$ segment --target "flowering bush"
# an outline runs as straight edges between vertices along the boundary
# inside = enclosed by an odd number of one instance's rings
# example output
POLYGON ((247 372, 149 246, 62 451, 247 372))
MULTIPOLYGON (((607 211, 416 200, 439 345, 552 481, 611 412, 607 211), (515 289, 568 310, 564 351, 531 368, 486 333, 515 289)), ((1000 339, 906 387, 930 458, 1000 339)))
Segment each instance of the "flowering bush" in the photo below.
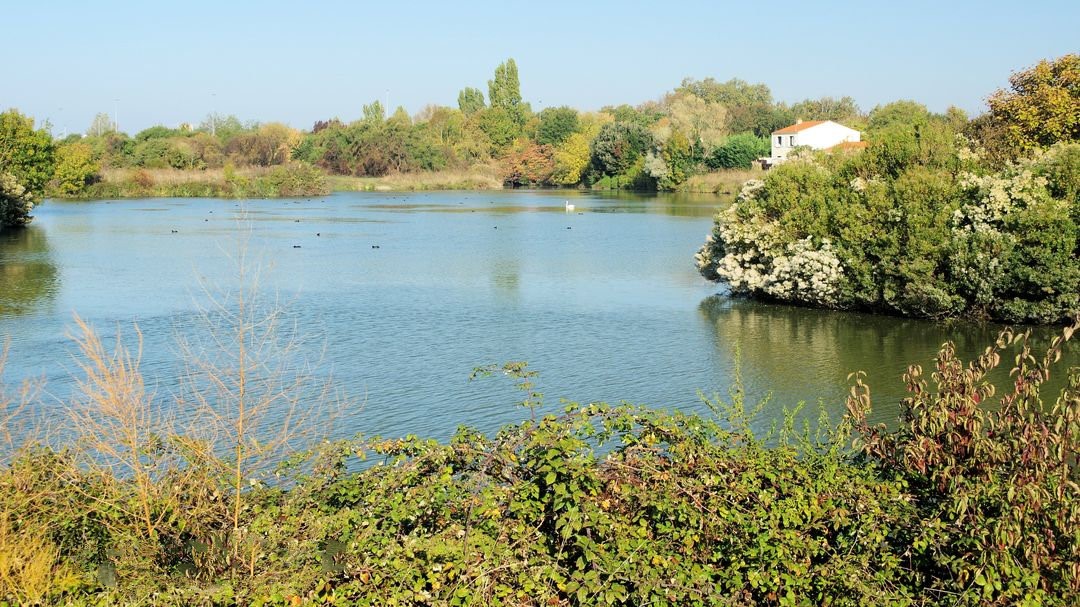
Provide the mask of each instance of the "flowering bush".
POLYGON ((888 153, 875 151, 873 142, 867 154, 843 157, 819 156, 792 160, 770 171, 763 181, 748 181, 734 204, 716 214, 713 230, 694 258, 703 277, 726 284, 732 294, 817 306, 866 309, 923 317, 973 316, 1015 322, 1057 322, 1080 311, 1080 204, 1079 200, 1080 144, 1060 144, 993 172, 981 164, 981 151, 969 149, 962 138, 937 135, 934 155, 908 151, 895 138, 885 142, 888 153), (949 139, 957 146, 947 153, 941 146, 949 139))

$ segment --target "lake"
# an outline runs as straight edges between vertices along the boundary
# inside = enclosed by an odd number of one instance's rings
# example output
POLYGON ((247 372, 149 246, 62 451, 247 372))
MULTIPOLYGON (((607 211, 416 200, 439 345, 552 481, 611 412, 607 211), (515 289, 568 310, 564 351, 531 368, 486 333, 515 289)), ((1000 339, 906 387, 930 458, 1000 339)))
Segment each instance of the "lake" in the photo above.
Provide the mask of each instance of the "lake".
POLYGON ((46 385, 34 411, 52 418, 69 402, 79 370, 70 334, 76 312, 108 337, 120 329, 134 347, 134 325, 142 332, 142 369, 160 401, 169 404, 183 390, 184 356, 177 340, 204 341, 210 296, 227 298, 238 285, 237 255, 243 250, 247 278, 258 272, 258 290, 263 302, 277 302, 284 311, 282 333, 301 344, 286 354, 290 362, 317 360, 311 373, 334 384, 350 401, 328 432, 447 437, 462 423, 488 431, 530 415, 514 404, 524 397, 508 379, 468 380, 475 366, 517 360, 529 361, 549 411, 559 410, 559 399, 637 403, 705 412, 699 394, 728 393, 737 368, 752 399, 772 394, 762 425, 779 416, 782 407, 805 401, 840 415, 851 370, 865 370, 873 390, 877 421, 892 421, 904 392, 900 377, 909 363, 929 364, 942 341, 955 340, 962 355, 972 356, 991 342, 1000 326, 960 323, 947 326, 931 322, 731 300, 697 274, 692 257, 710 229, 717 197, 606 195, 559 191, 497 191, 413 193, 340 193, 317 199, 254 200, 162 199, 41 204, 29 229, 0 233, 0 340, 11 342, 5 381, 40 378, 46 385))

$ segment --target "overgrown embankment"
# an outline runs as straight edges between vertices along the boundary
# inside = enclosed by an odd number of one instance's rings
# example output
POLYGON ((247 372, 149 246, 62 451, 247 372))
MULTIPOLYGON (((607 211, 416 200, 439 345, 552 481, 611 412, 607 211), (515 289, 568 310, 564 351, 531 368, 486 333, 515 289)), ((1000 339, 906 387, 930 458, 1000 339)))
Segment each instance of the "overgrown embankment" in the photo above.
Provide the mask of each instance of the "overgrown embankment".
MULTIPOLYGON (((1038 357, 1028 349, 1026 336, 1008 333, 967 366, 945 345, 929 378, 913 365, 898 429, 866 426, 871 403, 869 389, 856 375, 843 422, 811 431, 788 421, 764 438, 750 430, 758 407, 747 407, 739 390, 710 402, 715 418, 628 406, 570 405, 563 414, 505 427, 492 437, 463 427, 447 444, 415 437, 326 442, 291 457, 272 472, 252 465, 267 453, 245 417, 273 404, 281 390, 272 383, 268 401, 230 389, 253 379, 215 367, 220 400, 203 400, 225 433, 164 434, 153 424, 155 408, 130 356, 107 354, 92 333, 79 340, 85 355, 82 408, 75 419, 81 438, 63 447, 26 446, 11 453, 0 473, 0 598, 24 604, 375 605, 1072 605, 1080 587, 1080 371, 1073 369, 1061 397, 1044 401, 1040 391, 1074 326, 1038 357), (1016 351, 1013 389, 997 398, 985 375, 1016 351)), ((541 405, 522 364, 502 368, 522 380, 529 407, 541 405)), ((26 400, 2 398, 6 432, 26 400)))
POLYGON ((243 169, 232 168, 196 170, 162 169, 111 169, 103 171, 99 180, 74 193, 52 192, 57 198, 84 199, 106 199, 162 197, 249 198, 266 198, 327 195, 331 191, 325 175, 321 170, 303 163, 291 163, 285 165, 267 168, 248 167, 243 169))
POLYGON ((381 177, 357 177, 337 175, 329 177, 329 184, 334 191, 420 191, 443 190, 483 190, 502 189, 504 184, 499 167, 493 164, 477 164, 467 169, 459 170, 446 169, 437 171, 410 173, 397 173, 385 175, 381 177))

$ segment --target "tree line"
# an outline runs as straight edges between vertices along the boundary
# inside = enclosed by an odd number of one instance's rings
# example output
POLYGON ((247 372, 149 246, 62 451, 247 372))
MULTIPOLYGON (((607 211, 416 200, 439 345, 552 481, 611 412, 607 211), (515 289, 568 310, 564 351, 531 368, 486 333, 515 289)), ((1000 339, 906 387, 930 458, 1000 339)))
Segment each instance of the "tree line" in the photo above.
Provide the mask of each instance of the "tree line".
MULTIPOLYGON (((769 154, 769 133, 798 120, 834 120, 859 130, 874 123, 905 122, 910 129, 927 108, 912 101, 899 101, 863 112, 851 97, 825 97, 789 104, 776 100, 768 86, 739 80, 687 79, 656 102, 605 107, 594 113, 563 106, 535 111, 522 97, 517 64, 511 58, 497 66, 485 92, 469 86, 459 92, 457 107, 430 105, 413 116, 400 106, 391 113, 379 100, 363 106, 360 118, 349 122, 336 117, 318 121, 306 132, 278 123, 244 122, 234 116, 210 115, 199 125, 153 126, 132 136, 118 131, 106 114, 99 114, 86 132, 55 141, 45 129, 35 129, 32 120, 12 110, 4 114, 0 160, 11 179, 4 180, 4 207, 12 218, 26 217, 28 202, 48 190, 53 195, 76 196, 110 168, 201 170, 235 167, 268 167, 304 162, 333 175, 379 177, 391 174, 465 169, 480 164, 495 166, 506 185, 677 190, 693 175, 724 169, 749 168, 754 159, 769 154)), ((952 107, 941 116, 968 137, 982 141, 988 152, 1000 157, 1009 155, 1001 111, 969 121, 962 111, 952 107)))

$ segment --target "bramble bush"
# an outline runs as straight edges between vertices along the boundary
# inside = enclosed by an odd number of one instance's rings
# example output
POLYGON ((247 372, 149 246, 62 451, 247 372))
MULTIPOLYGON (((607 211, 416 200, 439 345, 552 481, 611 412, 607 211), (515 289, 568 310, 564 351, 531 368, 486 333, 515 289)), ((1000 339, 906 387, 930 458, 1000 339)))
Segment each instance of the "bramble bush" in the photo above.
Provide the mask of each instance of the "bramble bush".
MULTIPOLYGON (((767 402, 748 407, 738 383, 727 396, 708 399, 711 417, 621 404, 569 404, 561 414, 539 415, 489 436, 463 427, 445 444, 413 436, 397 439, 359 437, 322 443, 281 461, 272 475, 250 470, 237 480, 227 454, 210 449, 199 437, 148 432, 154 421, 131 421, 130 448, 102 451, 101 441, 64 447, 28 444, 16 450, 0 470, 0 599, 11 604, 384 605, 1069 605, 1080 590, 1080 369, 1069 369, 1067 385, 1051 404, 1043 400, 1044 385, 1080 320, 1036 358, 1025 334, 1007 333, 968 366, 958 359, 950 343, 943 346, 928 381, 917 364, 905 376, 909 391, 896 429, 867 425, 871 391, 856 374, 846 417, 834 426, 823 417, 814 427, 797 408, 763 437, 751 430, 767 402), (1011 347, 1017 348, 1011 386, 999 399, 987 377, 1011 347)), ((90 384, 106 391, 91 399, 125 429, 126 412, 145 411, 137 366, 121 351, 114 359, 91 346, 90 384)), ((543 409, 542 396, 524 362, 478 369, 477 375, 501 373, 518 379, 527 408, 543 409)), ((4 412, 24 405, 0 398, 4 412)))

